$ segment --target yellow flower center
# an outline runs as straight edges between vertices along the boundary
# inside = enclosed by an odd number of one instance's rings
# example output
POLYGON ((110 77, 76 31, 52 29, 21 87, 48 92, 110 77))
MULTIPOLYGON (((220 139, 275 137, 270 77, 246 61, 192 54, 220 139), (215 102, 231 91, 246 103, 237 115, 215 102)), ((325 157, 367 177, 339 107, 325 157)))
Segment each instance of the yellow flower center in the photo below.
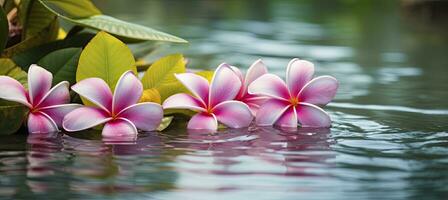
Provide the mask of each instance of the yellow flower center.
POLYGON ((300 101, 299 100, 297 97, 292 97, 290 100, 291 105, 296 106, 298 105, 300 101))

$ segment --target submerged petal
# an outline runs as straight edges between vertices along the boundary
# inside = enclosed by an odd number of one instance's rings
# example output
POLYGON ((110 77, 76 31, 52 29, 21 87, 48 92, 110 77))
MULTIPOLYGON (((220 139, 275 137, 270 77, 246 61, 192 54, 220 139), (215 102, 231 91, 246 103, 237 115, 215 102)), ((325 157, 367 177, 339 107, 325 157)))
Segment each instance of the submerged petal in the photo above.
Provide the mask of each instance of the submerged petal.
POLYGON ((111 112, 112 102, 112 93, 109 87, 105 81, 99 78, 88 78, 83 80, 72 86, 72 90, 73 90, 81 96, 85 98, 96 105, 97 106, 103 109, 108 112, 111 112))
POLYGON ((134 75, 132 71, 126 71, 120 78, 115 88, 113 99, 112 108, 113 106, 112 112, 114 113, 118 113, 125 108, 126 108, 138 102, 142 94, 143 88, 141 81, 134 75))
POLYGON ((126 119, 122 118, 117 118, 106 123, 102 131, 102 136, 107 137, 116 137, 129 136, 133 136, 138 134, 138 132, 134 124, 130 121, 126 119))
POLYGON ((41 102, 37 103, 35 107, 45 107, 54 105, 63 104, 70 102, 70 95, 68 87, 69 87, 69 83, 66 81, 64 81, 59 83, 55 86, 42 98, 41 102))
POLYGON ((271 74, 265 74, 260 77, 251 83, 248 88, 249 94, 258 95, 268 96, 273 98, 286 100, 285 99, 290 99, 290 95, 287 87, 284 81, 279 77, 275 75, 271 74))
POLYGON ((209 102, 209 106, 212 107, 222 102, 229 100, 233 100, 239 92, 242 85, 241 81, 237 74, 230 68, 230 66, 224 63, 219 66, 216 70, 213 77, 210 85, 209 102))
POLYGON ((298 125, 298 119, 296 110, 294 106, 289 106, 289 107, 281 116, 275 123, 275 125, 282 127, 297 127, 298 125))
POLYGON ((213 130, 217 130, 218 126, 217 120, 215 116, 212 114, 210 114, 202 112, 203 113, 198 113, 193 116, 188 123, 188 129, 198 129, 213 130))
POLYGON ((286 82, 288 86, 290 92, 292 96, 296 97, 301 89, 312 79, 314 72, 314 67, 313 63, 310 62, 305 60, 300 60, 296 58, 290 61, 287 68, 286 75, 286 82))
POLYGON ((62 127, 62 123, 65 116, 66 115, 75 109, 82 107, 82 105, 78 104, 62 104, 60 105, 56 105, 40 108, 40 111, 46 114, 56 123, 58 127, 62 127))
POLYGON ((324 110, 317 106, 307 103, 303 103, 302 101, 297 108, 298 120, 300 123, 302 127, 330 127, 331 125, 331 120, 329 116, 324 110))
POLYGON ((10 77, 6 76, 0 76, 0 98, 3 99, 20 103, 28 107, 32 107, 30 103, 28 102, 27 97, 27 92, 23 86, 16 80, 10 77))
POLYGON ((175 74, 175 76, 189 91, 205 104, 208 102, 209 90, 209 84, 207 80, 203 77, 193 73, 183 73, 181 74, 175 74))
POLYGON ((163 116, 163 110, 161 105, 155 103, 149 102, 142 103, 136 104, 124 109, 122 112, 118 114, 119 117, 129 119, 139 130, 146 131, 152 131, 156 129, 160 124, 162 120, 163 116))
POLYGON ((336 94, 338 86, 338 82, 334 77, 328 76, 321 76, 314 79, 304 86, 302 90, 300 92, 298 96, 299 100, 302 102, 319 105, 325 105, 329 103, 334 97, 336 94))
POLYGON ((273 99, 271 99, 261 106, 257 113, 256 118, 256 124, 260 126, 270 126, 274 124, 282 115, 288 108, 290 106, 289 102, 281 100, 273 99))
POLYGON ((32 113, 29 113, 27 123, 29 133, 44 133, 57 132, 58 128, 56 124, 47 114, 40 112, 36 112, 32 113))
POLYGON ((71 132, 83 130, 102 124, 112 119, 111 118, 111 117, 101 109, 97 108, 84 106, 85 107, 78 108, 69 113, 64 117, 62 125, 65 130, 71 132))
POLYGON ((216 117, 218 121, 229 127, 234 128, 240 128, 249 126, 253 119, 252 113, 251 112, 249 108, 245 103, 238 101, 226 101, 219 104, 213 108, 213 113, 216 117))
POLYGON ((180 93, 171 96, 166 99, 163 104, 163 108, 166 109, 189 109, 195 111, 201 112, 205 112, 206 110, 202 102, 196 98, 184 93, 180 93))
POLYGON ((30 104, 35 105, 40 102, 50 89, 51 87, 53 76, 50 72, 39 66, 37 65, 33 64, 29 67, 28 74, 28 78, 29 96, 30 104))

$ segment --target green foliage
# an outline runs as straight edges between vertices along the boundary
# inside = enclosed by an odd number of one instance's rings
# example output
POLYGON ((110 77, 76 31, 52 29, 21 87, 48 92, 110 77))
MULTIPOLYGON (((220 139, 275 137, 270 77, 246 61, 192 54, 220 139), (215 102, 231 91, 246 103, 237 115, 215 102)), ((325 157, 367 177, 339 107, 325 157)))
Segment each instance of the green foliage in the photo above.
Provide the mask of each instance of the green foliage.
POLYGON ((120 76, 126 71, 131 70, 135 73, 137 73, 134 58, 130 50, 126 45, 116 38, 104 32, 99 32, 87 45, 80 56, 76 73, 76 82, 86 78, 95 77, 102 78, 110 87, 113 91, 120 76))
POLYGON ((162 102, 167 98, 176 93, 183 92, 186 90, 182 85, 174 76, 175 73, 183 73, 186 71, 185 66, 186 63, 184 57, 180 54, 174 54, 162 58, 152 64, 145 73, 142 79, 143 86, 145 90, 154 88, 159 92, 162 102))
POLYGON ((61 1, 65 2, 70 0, 38 0, 50 11, 62 18, 68 21, 81 26, 103 31, 105 31, 116 36, 119 36, 125 39, 128 39, 140 41, 150 40, 155 41, 161 41, 183 43, 187 43, 187 41, 178 37, 140 25, 127 22, 105 15, 103 15, 93 10, 94 6, 89 4, 86 8, 88 8, 79 16, 73 15, 80 6, 85 6, 87 0, 83 0, 77 3, 77 6, 67 6, 66 3, 62 3, 61 1))
POLYGON ((171 123, 173 119, 173 116, 168 116, 170 117, 165 117, 163 118, 161 123, 157 129, 155 130, 159 131, 162 131, 168 127, 171 123))
POLYGON ((53 85, 54 85, 62 81, 67 81, 72 84, 74 84, 76 79, 75 80, 76 69, 81 52, 81 48, 67 48, 65 49, 61 49, 53 52, 47 55, 41 59, 38 63, 39 66, 43 67, 48 70, 53 74, 53 85))
POLYGON ((127 22, 105 15, 96 15, 88 18, 78 19, 73 19, 69 20, 76 24, 94 29, 106 31, 114 35, 122 37, 126 39, 131 39, 145 41, 143 40, 162 41, 180 43, 187 43, 187 41, 178 37, 169 34, 147 27, 127 22))
POLYGON ((0 75, 4 75, 9 76, 17 80, 23 85, 26 87, 27 87, 27 73, 24 71, 14 63, 11 59, 7 58, 0 58, 0 75))
POLYGON ((38 34, 52 23, 57 17, 45 7, 36 0, 24 0, 20 3, 24 6, 23 10, 24 9, 22 17, 24 18, 23 23, 23 29, 22 38, 27 39, 32 37, 38 34))
POLYGON ((101 13, 95 5, 89 0, 40 0, 40 2, 58 13, 62 13, 62 15, 72 18, 82 18, 89 17, 95 15, 100 15, 101 13))
POLYGON ((21 126, 23 122, 28 109, 24 106, 20 104, 3 100, 0 99, 0 135, 9 134, 11 134, 17 132, 21 126))
POLYGON ((194 73, 196 74, 205 78, 209 81, 210 84, 212 78, 214 74, 214 71, 210 71, 207 70, 203 71, 199 71, 194 73))
MULTIPOLYGON (((20 104, 3 100, 0 99, 0 134, 10 134, 16 132, 20 127, 23 122, 25 116, 28 109, 24 106, 20 104)), ((17 66, 15 64, 12 60, 5 58, 0 58, 0 75, 4 75, 9 76, 19 81, 25 86, 27 86, 27 73, 22 70, 17 66)))
POLYGON ((74 47, 83 47, 96 35, 89 33, 81 33, 69 38, 62 40, 55 41, 37 46, 26 50, 20 53, 14 55, 12 58, 16 64, 20 66, 22 69, 27 70, 31 64, 36 63, 46 55, 50 53, 59 49, 69 48, 74 47))
POLYGON ((38 34, 31 37, 23 40, 19 43, 7 48, 2 52, 1 56, 4 57, 8 57, 10 58, 29 49, 40 45, 46 43, 50 42, 56 39, 58 31, 59 25, 59 24, 56 18, 55 18, 51 24, 40 32, 38 34))
POLYGON ((3 9, 4 8, 0 8, 0 52, 2 52, 6 45, 8 39, 9 31, 8 20, 3 9))

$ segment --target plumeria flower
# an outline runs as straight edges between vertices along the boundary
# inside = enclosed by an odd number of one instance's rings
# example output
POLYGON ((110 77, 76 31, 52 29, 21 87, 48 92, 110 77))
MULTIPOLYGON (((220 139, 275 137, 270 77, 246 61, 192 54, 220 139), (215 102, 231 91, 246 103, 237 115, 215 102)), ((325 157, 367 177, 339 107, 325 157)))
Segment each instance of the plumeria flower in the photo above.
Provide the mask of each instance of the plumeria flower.
POLYGON ((217 130, 218 126, 218 121, 227 126, 233 128, 240 128, 249 126, 253 119, 253 117, 248 106, 243 102, 234 100, 241 87, 241 81, 237 74, 233 71, 229 65, 225 64, 221 64, 216 70, 210 83, 204 78, 193 73, 189 73, 175 74, 176 78, 194 95, 192 96, 185 93, 181 93, 170 96, 163 104, 164 109, 187 109, 199 112, 190 119, 188 126, 189 129, 196 129, 217 130))
POLYGON ((61 127, 63 118, 67 113, 80 106, 77 104, 66 104, 70 102, 70 97, 68 88, 70 84, 66 81, 61 82, 52 88, 51 87, 53 78, 52 74, 43 68, 34 64, 29 67, 28 74, 28 90, 16 80, 8 76, 0 76, 0 98, 10 101, 17 102, 24 105, 29 108, 29 112, 27 118, 28 131, 31 133, 46 133, 59 131, 59 127, 61 127))
POLYGON ((329 115, 322 109, 318 106, 323 106, 330 102, 335 96, 338 86, 338 82, 334 77, 328 76, 322 76, 312 79, 314 72, 314 65, 310 62, 304 60, 300 60, 296 58, 289 62, 286 73, 286 84, 282 79, 275 75, 271 74, 266 74, 251 83, 248 90, 250 94, 270 96, 272 99, 263 104, 257 113, 256 120, 256 124, 262 126, 269 126, 274 124, 283 127, 297 127, 298 122, 304 127, 330 127, 331 123, 329 115))
POLYGON ((249 94, 247 89, 250 84, 255 80, 268 72, 266 65, 263 63, 261 59, 260 59, 258 60, 257 60, 251 65, 247 71, 245 76, 243 76, 242 72, 237 68, 236 67, 232 67, 232 68, 239 76, 242 83, 238 94, 235 99, 236 100, 241 101, 247 104, 249 107, 254 117, 261 104, 263 104, 268 98, 265 96, 255 95, 249 94))
POLYGON ((71 132, 78 131, 94 127, 105 123, 105 125, 102 131, 102 135, 108 137, 127 136, 133 136, 138 134, 137 129, 144 131, 153 131, 159 126, 163 117, 163 110, 161 105, 150 102, 138 103, 143 91, 143 86, 139 79, 134 75, 132 71, 127 71, 121 76, 116 85, 113 95, 111 90, 105 81, 99 78, 88 78, 83 80, 72 86, 72 90, 74 91, 97 106, 95 107, 85 106, 74 110, 66 115, 63 121, 63 125, 64 129, 71 132))

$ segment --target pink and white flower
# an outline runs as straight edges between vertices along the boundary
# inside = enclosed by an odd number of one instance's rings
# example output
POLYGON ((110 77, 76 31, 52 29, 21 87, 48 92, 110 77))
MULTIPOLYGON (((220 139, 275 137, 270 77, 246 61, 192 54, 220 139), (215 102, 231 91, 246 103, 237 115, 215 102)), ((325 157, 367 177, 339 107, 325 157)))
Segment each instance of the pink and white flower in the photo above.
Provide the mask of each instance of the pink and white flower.
POLYGON ((233 128, 240 128, 249 126, 253 119, 249 106, 242 102, 234 100, 238 94, 242 85, 240 79, 237 74, 233 71, 229 65, 225 64, 221 64, 216 70, 210 84, 205 78, 193 73, 189 73, 175 74, 176 78, 194 95, 192 96, 185 93, 181 93, 170 96, 163 104, 164 109, 187 109, 198 112, 190 120, 188 124, 188 129, 196 129, 217 130, 218 126, 218 121, 227 126, 233 128))
POLYGON ((254 95, 248 93, 248 86, 255 80, 268 72, 266 65, 263 63, 261 59, 258 59, 250 66, 245 75, 244 77, 242 73, 237 67, 232 67, 233 70, 237 73, 240 78, 242 85, 240 89, 238 94, 235 99, 236 100, 243 102, 248 105, 253 115, 254 116, 255 116, 257 111, 262 104, 268 99, 266 96, 254 95))
POLYGON ((68 104, 70 101, 69 88, 69 83, 66 81, 61 82, 51 88, 53 76, 52 74, 43 68, 34 64, 29 67, 28 74, 28 90, 25 89, 23 85, 13 78, 6 76, 0 76, 0 98, 10 101, 18 102, 29 108, 29 113, 27 119, 28 132, 33 133, 40 133, 57 132, 62 125, 62 121, 65 115, 72 110, 81 106, 77 104, 68 104))
POLYGON ((338 82, 334 77, 328 76, 321 76, 313 79, 314 69, 314 65, 310 62, 295 58, 289 62, 286 73, 286 84, 282 79, 275 75, 271 74, 266 74, 251 83, 248 89, 250 94, 259 95, 264 95, 272 98, 262 105, 258 112, 255 120, 257 125, 262 126, 267 126, 276 125, 284 127, 297 127, 298 122, 303 127, 331 127, 331 121, 329 115, 319 106, 323 106, 329 103, 335 96, 338 86, 338 82))
POLYGON ((95 107, 85 106, 74 110, 66 115, 63 121, 63 125, 64 129, 71 132, 78 131, 94 127, 105 123, 105 125, 102 131, 102 135, 108 137, 113 137, 131 135, 138 135, 137 129, 144 131, 153 131, 159 126, 163 117, 163 110, 161 105, 150 102, 138 103, 143 91, 143 86, 139 79, 134 75, 132 71, 127 71, 121 76, 116 85, 113 95, 111 90, 104 80, 97 78, 88 78, 83 80, 72 86, 72 90, 74 91, 97 106, 95 107))

